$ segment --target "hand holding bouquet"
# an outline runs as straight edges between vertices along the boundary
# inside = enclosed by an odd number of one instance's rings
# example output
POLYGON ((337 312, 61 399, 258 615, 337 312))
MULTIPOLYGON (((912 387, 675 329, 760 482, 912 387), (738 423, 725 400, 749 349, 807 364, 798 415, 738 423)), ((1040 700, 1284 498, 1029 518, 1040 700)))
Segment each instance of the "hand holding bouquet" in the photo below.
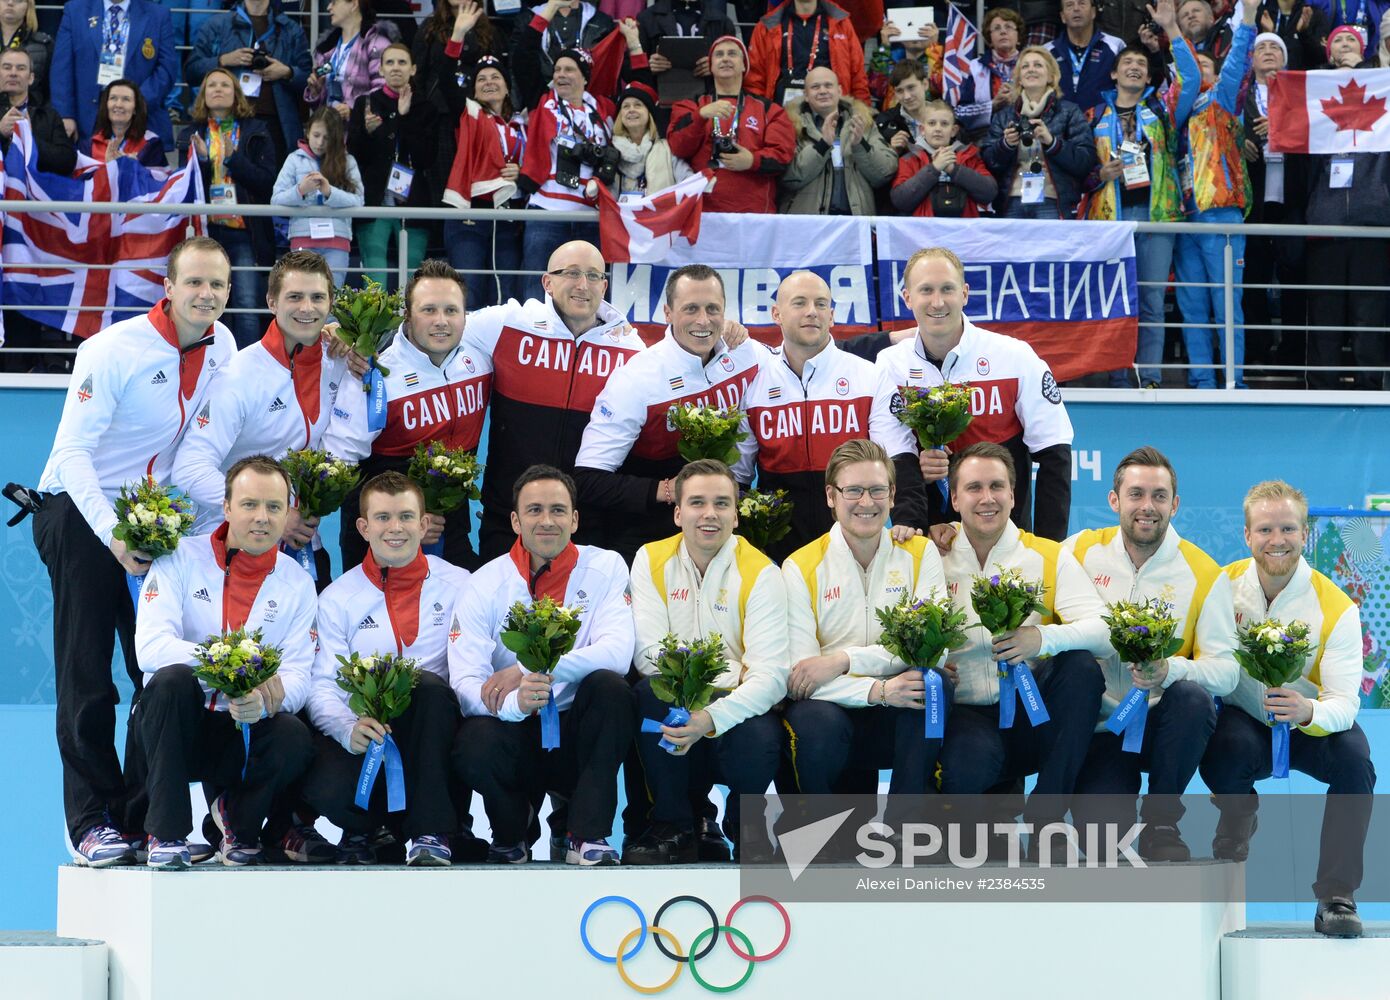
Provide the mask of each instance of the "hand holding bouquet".
POLYGON ((972 387, 967 383, 947 383, 931 387, 898 386, 898 392, 902 404, 894 408, 897 419, 915 433, 921 447, 925 449, 940 448, 956 440, 968 427, 972 419, 971 406, 972 387))
MULTIPOLYGON (((651 680, 652 692, 661 700, 673 706, 663 720, 643 719, 641 725, 642 732, 660 732, 662 726, 677 727, 688 724, 692 714, 707 708, 715 694, 714 682, 728 667, 722 635, 712 632, 708 637, 685 642, 669 632, 661 641, 654 662, 658 672, 651 680)), ((678 754, 685 751, 671 743, 663 736, 658 745, 669 753, 678 754)))
MULTIPOLYGON (((348 656, 336 655, 340 666, 336 679, 337 686, 349 694, 349 709, 359 717, 372 719, 386 727, 408 709, 413 691, 419 681, 420 673, 415 660, 391 653, 364 656, 354 652, 348 656)), ((356 805, 364 810, 369 807, 371 792, 384 759, 385 764, 388 812, 401 812, 406 805, 402 758, 389 730, 381 742, 373 741, 368 747, 358 781, 355 798, 356 805)))
MULTIPOLYGON (((1233 654, 1239 665, 1254 679, 1268 688, 1281 688, 1300 677, 1312 648, 1307 624, 1296 619, 1286 624, 1272 618, 1237 627, 1237 647, 1233 654)), ((1288 777, 1289 761, 1289 723, 1275 720, 1273 713, 1267 713, 1267 721, 1272 724, 1272 777, 1288 777)))
MULTIPOLYGON (((560 658, 573 648, 581 626, 579 610, 558 604, 546 595, 528 607, 521 602, 513 603, 504 621, 499 638, 504 647, 516 654, 518 661, 525 669, 534 673, 552 674, 560 658)), ((556 749, 560 744, 558 711, 552 691, 547 697, 546 705, 540 710, 543 749, 556 749)))
MULTIPOLYGON (((239 699, 248 695, 276 674, 281 664, 281 652, 279 648, 265 643, 261 629, 249 631, 243 628, 218 635, 211 635, 195 648, 195 657, 198 662, 194 669, 195 676, 203 683, 229 700, 239 699)), ((244 779, 250 751, 251 725, 237 722, 235 726, 242 731, 245 755, 242 772, 244 779)))
POLYGON ((704 459, 716 459, 732 467, 738 460, 738 444, 747 438, 747 433, 739 430, 744 414, 736 408, 723 408, 687 403, 672 405, 668 412, 668 424, 679 436, 677 445, 680 455, 688 462, 704 459))
POLYGON ((944 737, 945 709, 945 692, 938 666, 943 654, 948 650, 961 648, 966 642, 966 614, 956 608, 949 598, 922 600, 905 594, 897 604, 875 611, 882 630, 879 641, 887 650, 913 668, 923 671, 925 683, 924 704, 926 717, 925 738, 939 739, 944 737))
MULTIPOLYGON (((170 554, 177 546, 179 540, 190 532, 195 520, 195 505, 187 496, 168 487, 159 486, 152 479, 146 478, 122 486, 114 505, 117 522, 112 532, 113 537, 124 543, 128 549, 153 559, 170 554)), ((141 576, 126 573, 133 603, 138 613, 141 576)))
MULTIPOLYGON (((1122 601, 1111 604, 1102 619, 1110 627, 1110 642, 1123 662, 1134 665, 1146 684, 1152 684, 1153 663, 1177 653, 1182 648, 1182 637, 1175 635, 1178 623, 1172 614, 1172 605, 1150 597, 1141 602, 1122 601)), ((1105 725, 1110 732, 1123 735, 1122 750, 1136 754, 1141 751, 1149 704, 1149 688, 1134 685, 1112 713, 1105 725)))
MULTIPOLYGON (((337 290, 331 311, 338 324, 333 334, 383 375, 390 373, 379 365, 377 356, 385 336, 401 324, 403 302, 400 292, 388 294, 383 286, 369 278, 362 290, 347 285, 337 290)), ((364 389, 370 389, 370 385, 364 377, 364 389)))
POLYGON ((789 533, 794 506, 787 498, 787 490, 780 489, 767 493, 750 488, 738 502, 738 526, 736 531, 758 550, 765 552, 789 533))
MULTIPOLYGON (((977 577, 972 581, 971 602, 981 623, 995 640, 1020 628, 1031 614, 1048 610, 1044 600, 1045 588, 1041 581, 1027 581, 1019 571, 1005 569, 990 577, 977 577)), ((1050 719, 1027 662, 1021 660, 1011 665, 1005 661, 998 662, 998 674, 1000 682, 1000 728, 1011 728, 1014 720, 1014 691, 1019 691, 1031 724, 1037 726, 1050 719)))
POLYGON ((360 481, 361 473, 357 465, 333 457, 322 449, 302 449, 288 452, 280 463, 290 479, 292 491, 297 500, 297 507, 302 518, 324 518, 339 510, 345 498, 360 481))
POLYGON ((425 496, 425 509, 432 514, 445 515, 463 506, 467 501, 480 499, 479 481, 482 469, 473 452, 466 449, 452 449, 437 441, 417 445, 408 468, 408 476, 420 486, 425 496))

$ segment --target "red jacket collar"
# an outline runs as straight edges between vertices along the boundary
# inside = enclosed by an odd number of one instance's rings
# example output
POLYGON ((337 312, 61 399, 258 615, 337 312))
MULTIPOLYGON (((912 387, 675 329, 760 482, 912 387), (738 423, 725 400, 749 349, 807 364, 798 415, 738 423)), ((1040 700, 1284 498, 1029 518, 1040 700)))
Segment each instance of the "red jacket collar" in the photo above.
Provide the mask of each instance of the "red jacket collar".
POLYGON ((533 599, 548 596, 557 603, 563 604, 568 584, 568 577, 577 564, 578 553, 575 545, 571 543, 555 558, 533 574, 530 567, 530 554, 518 537, 509 553, 514 565, 527 584, 533 599))
MULTIPOLYGON (((232 576, 267 575, 274 567, 278 557, 278 546, 256 557, 241 550, 234 550, 235 556, 231 568, 232 576)), ((228 568, 226 540, 230 526, 224 521, 214 532, 211 537, 211 546, 219 567, 228 568)))
POLYGON ((177 350, 187 352, 200 350, 212 342, 214 334, 214 327, 210 325, 201 337, 187 348, 183 348, 180 344, 176 328, 169 313, 170 303, 166 296, 150 308, 146 318, 165 341, 177 350))
POLYGON ((420 587, 429 574, 428 560, 422 549, 413 561, 405 566, 384 568, 380 567, 369 547, 362 564, 362 570, 371 584, 384 593, 393 593, 402 590, 418 593, 420 587))

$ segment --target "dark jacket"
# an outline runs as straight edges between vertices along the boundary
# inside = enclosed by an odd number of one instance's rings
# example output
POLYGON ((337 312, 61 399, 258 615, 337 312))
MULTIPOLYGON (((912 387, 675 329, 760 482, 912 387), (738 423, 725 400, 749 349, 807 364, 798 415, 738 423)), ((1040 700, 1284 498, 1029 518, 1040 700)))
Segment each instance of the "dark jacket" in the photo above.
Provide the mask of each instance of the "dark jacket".
MULTIPOLYGON (((680 34, 676 15, 673 11, 673 0, 655 0, 648 8, 637 15, 637 20, 643 51, 649 54, 656 52, 662 37, 680 34)), ((698 36, 710 42, 726 35, 740 36, 736 25, 726 14, 727 4, 721 0, 703 0, 699 18, 698 36)))
MULTIPOLYGON (((1061 218, 1074 218, 1084 180, 1096 164, 1094 137, 1084 114, 1077 106, 1058 97, 1054 91, 1049 97, 1040 117, 1053 137, 1053 144, 1042 151, 1042 164, 1056 190, 1061 218)), ((999 194, 995 207, 1002 211, 1009 201, 1015 175, 1019 168, 1019 148, 1007 146, 1003 137, 1005 128, 1020 121, 1019 113, 1016 105, 1002 108, 993 115, 988 136, 980 146, 981 155, 999 183, 999 194)))
POLYGON ((1303 217, 1295 220, 1311 226, 1326 225, 1390 226, 1390 153, 1352 153, 1353 168, 1351 187, 1335 189, 1330 186, 1332 160, 1343 158, 1329 155, 1312 155, 1308 158, 1303 217))
MULTIPOLYGON (((265 122, 253 118, 239 119, 240 132, 237 150, 224 161, 224 170, 234 183, 238 204, 269 204, 278 170, 274 143, 265 122)), ((246 221, 253 248, 258 260, 269 261, 274 259, 274 238, 272 218, 246 216, 246 221)), ((206 144, 208 133, 207 122, 183 127, 178 138, 179 162, 185 162, 193 133, 198 133, 206 144)), ((204 190, 208 191, 212 182, 212 166, 209 160, 200 160, 204 190)))
POLYGON ((457 146, 457 125, 466 105, 468 87, 479 59, 484 55, 492 55, 503 61, 503 76, 508 76, 507 65, 506 36, 494 31, 491 47, 486 49, 477 42, 477 32, 470 32, 464 37, 461 53, 451 57, 446 50, 450 37, 438 38, 430 36, 427 24, 416 35, 412 48, 416 70, 413 85, 415 92, 434 107, 441 126, 435 130, 435 151, 429 166, 429 182, 432 204, 441 204, 447 179, 454 160, 457 146))
MULTIPOLYGON (((512 94, 513 105, 519 110, 534 108, 549 86, 554 67, 553 59, 561 47, 554 45, 550 32, 539 30, 538 25, 547 25, 539 16, 543 6, 532 8, 529 12, 525 7, 516 17, 516 24, 510 48, 518 57, 525 53, 526 58, 514 58, 512 69, 515 88, 512 94)), ((579 48, 591 51, 598 42, 617 28, 612 18, 595 9, 590 19, 584 25, 580 33, 579 48)), ((611 99, 614 95, 601 95, 611 99)), ((593 0, 585 0, 591 6, 593 0)))
MULTIPOLYGON (((76 164, 76 150, 63 125, 62 119, 54 107, 31 92, 26 112, 32 127, 37 153, 37 168, 42 171, 68 176, 72 174, 76 164)), ((0 95, 0 116, 10 109, 8 95, 0 95)), ((0 136, 0 154, 7 153, 11 144, 11 139, 0 136)))
POLYGON ((406 205, 427 207, 433 204, 431 169, 434 163, 435 144, 434 131, 439 125, 439 117, 432 104, 413 95, 409 113, 403 118, 398 114, 398 101, 383 90, 377 90, 356 99, 349 119, 348 148, 357 161, 363 181, 365 205, 381 205, 393 162, 399 162, 415 171, 406 205), (367 133, 365 116, 368 108, 384 120, 374 133, 367 133))
MULTIPOLYGON (((298 99, 307 82, 311 64, 308 41, 299 23, 271 4, 269 34, 261 40, 261 45, 269 56, 292 69, 291 77, 262 86, 270 86, 285 148, 292 151, 303 136, 298 99)), ((234 9, 209 17, 199 29, 185 64, 185 78, 191 87, 198 87, 207 73, 217 67, 220 55, 245 47, 254 47, 257 40, 249 17, 239 3, 234 9)))

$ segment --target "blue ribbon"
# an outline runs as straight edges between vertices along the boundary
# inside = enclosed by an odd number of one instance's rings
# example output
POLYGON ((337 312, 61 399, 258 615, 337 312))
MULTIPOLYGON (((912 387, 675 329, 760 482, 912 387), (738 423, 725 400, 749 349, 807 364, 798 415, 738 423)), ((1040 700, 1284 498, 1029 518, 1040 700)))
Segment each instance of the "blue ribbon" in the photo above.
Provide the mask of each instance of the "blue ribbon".
POLYGON ((244 757, 241 778, 244 781, 246 777, 246 773, 249 763, 251 736, 251 725, 243 722, 240 726, 243 737, 244 757))
POLYGON ((943 739, 946 717, 946 702, 944 685, 940 674, 935 668, 920 668, 923 670, 925 687, 924 695, 925 739, 943 739))
POLYGON ((363 384, 369 395, 367 415, 369 432, 379 432, 385 429, 387 419, 387 406, 384 379, 375 359, 373 359, 367 372, 363 377, 363 384))
POLYGON ((1005 661, 999 661, 997 665, 1000 679, 1000 701, 999 728, 1004 729, 1012 728, 1015 716, 1014 695, 1016 691, 1024 706, 1025 712, 1031 725, 1036 727, 1049 721, 1050 717, 1032 672, 1026 661, 1019 661, 1011 666, 1005 661))
POLYGON ((1122 750, 1129 753, 1139 753, 1142 746, 1149 706, 1148 692, 1133 686, 1111 715, 1106 723, 1106 727, 1112 734, 1123 735, 1122 750))
POLYGON ((1285 778, 1289 776, 1290 725, 1286 722, 1276 722, 1271 712, 1267 717, 1272 726, 1272 778, 1285 778))
MULTIPOLYGON (((948 479, 943 478, 936 481, 936 485, 940 492, 945 502, 945 509, 950 510, 949 490, 948 479)), ((945 452, 945 446, 940 446, 929 449, 929 450, 945 452)))
POLYGON ((312 541, 301 548, 293 548, 287 543, 282 543, 281 549, 291 555, 316 583, 318 579, 316 564, 313 554, 312 541))
POLYGON ((541 733, 542 749, 549 751, 559 748, 561 740, 559 712, 554 699, 553 691, 548 691, 546 704, 540 709, 541 733))
MULTIPOLYGON (((679 727, 688 724, 691 716, 688 710, 673 705, 668 711, 665 717, 661 722, 648 718, 642 718, 639 730, 646 733, 661 733, 663 726, 670 727, 679 727)), ((669 753, 676 753, 678 748, 663 735, 659 741, 658 746, 669 753)))
POLYGON ((441 533, 439 540, 435 542, 422 545, 423 552, 427 555, 433 555, 444 559, 444 535, 441 533))
POLYGON ((354 801, 358 808, 368 810, 372 791, 378 775, 384 765, 387 795, 387 812, 401 812, 407 807, 401 754, 392 736, 389 732, 382 742, 371 742, 367 749, 359 776, 354 801))
POLYGON ((143 576, 138 576, 127 572, 126 577, 128 586, 135 612, 137 616, 140 604, 140 593, 143 581, 143 576))

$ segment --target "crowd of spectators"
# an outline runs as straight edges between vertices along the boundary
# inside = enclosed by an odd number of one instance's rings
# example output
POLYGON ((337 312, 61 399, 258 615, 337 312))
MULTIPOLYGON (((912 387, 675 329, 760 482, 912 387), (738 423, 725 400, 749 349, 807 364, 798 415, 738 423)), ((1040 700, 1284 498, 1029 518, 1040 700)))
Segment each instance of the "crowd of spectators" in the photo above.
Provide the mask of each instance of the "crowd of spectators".
MULTIPOLYGON (((555 247, 574 238, 597 242, 597 224, 550 221, 541 212, 595 206, 600 183, 621 199, 660 189, 702 169, 719 176, 705 209, 724 212, 1357 225, 1390 225, 1390 153, 1330 157, 1268 154, 1268 78, 1279 70, 1389 65, 1390 6, 1377 0, 1253 0, 1249 9, 1218 0, 1007 0, 984 13, 980 52, 957 88, 943 85, 942 56, 948 5, 937 0, 934 24, 904 32, 892 18, 921 0, 547 0, 541 5, 442 0, 418 24, 405 0, 330 0, 311 46, 309 15, 293 2, 246 0, 215 10, 212 0, 71 0, 47 32, 31 0, 0 0, 0 147, 7 147, 18 116, 33 121, 41 169, 66 170, 76 150, 99 159, 130 156, 151 167, 191 150, 203 169, 214 235, 238 265, 268 266, 287 245, 323 252, 339 279, 361 273, 390 282, 400 220, 297 219, 288 225, 235 213, 236 204, 532 209, 526 221, 408 223, 409 269, 433 247, 469 276, 471 306, 540 294, 538 273, 555 247)), ((1384 366, 1390 300, 1373 290, 1390 280, 1386 245, 1351 239, 1230 236, 1218 233, 1139 236, 1140 333, 1136 367, 1111 373, 1111 385, 1159 386, 1165 357, 1191 366, 1168 374, 1168 385, 1213 386, 1222 383, 1225 247, 1233 246, 1236 280, 1249 286, 1234 300, 1237 384, 1244 386, 1244 366, 1272 370, 1316 388, 1381 388, 1380 371, 1338 372, 1338 366, 1384 366), (1171 273, 1180 282, 1172 300, 1164 292, 1171 273)), ((231 306, 258 310, 265 296, 258 281, 237 281, 231 306)), ((259 338, 264 316, 230 313, 240 343, 259 338)))

